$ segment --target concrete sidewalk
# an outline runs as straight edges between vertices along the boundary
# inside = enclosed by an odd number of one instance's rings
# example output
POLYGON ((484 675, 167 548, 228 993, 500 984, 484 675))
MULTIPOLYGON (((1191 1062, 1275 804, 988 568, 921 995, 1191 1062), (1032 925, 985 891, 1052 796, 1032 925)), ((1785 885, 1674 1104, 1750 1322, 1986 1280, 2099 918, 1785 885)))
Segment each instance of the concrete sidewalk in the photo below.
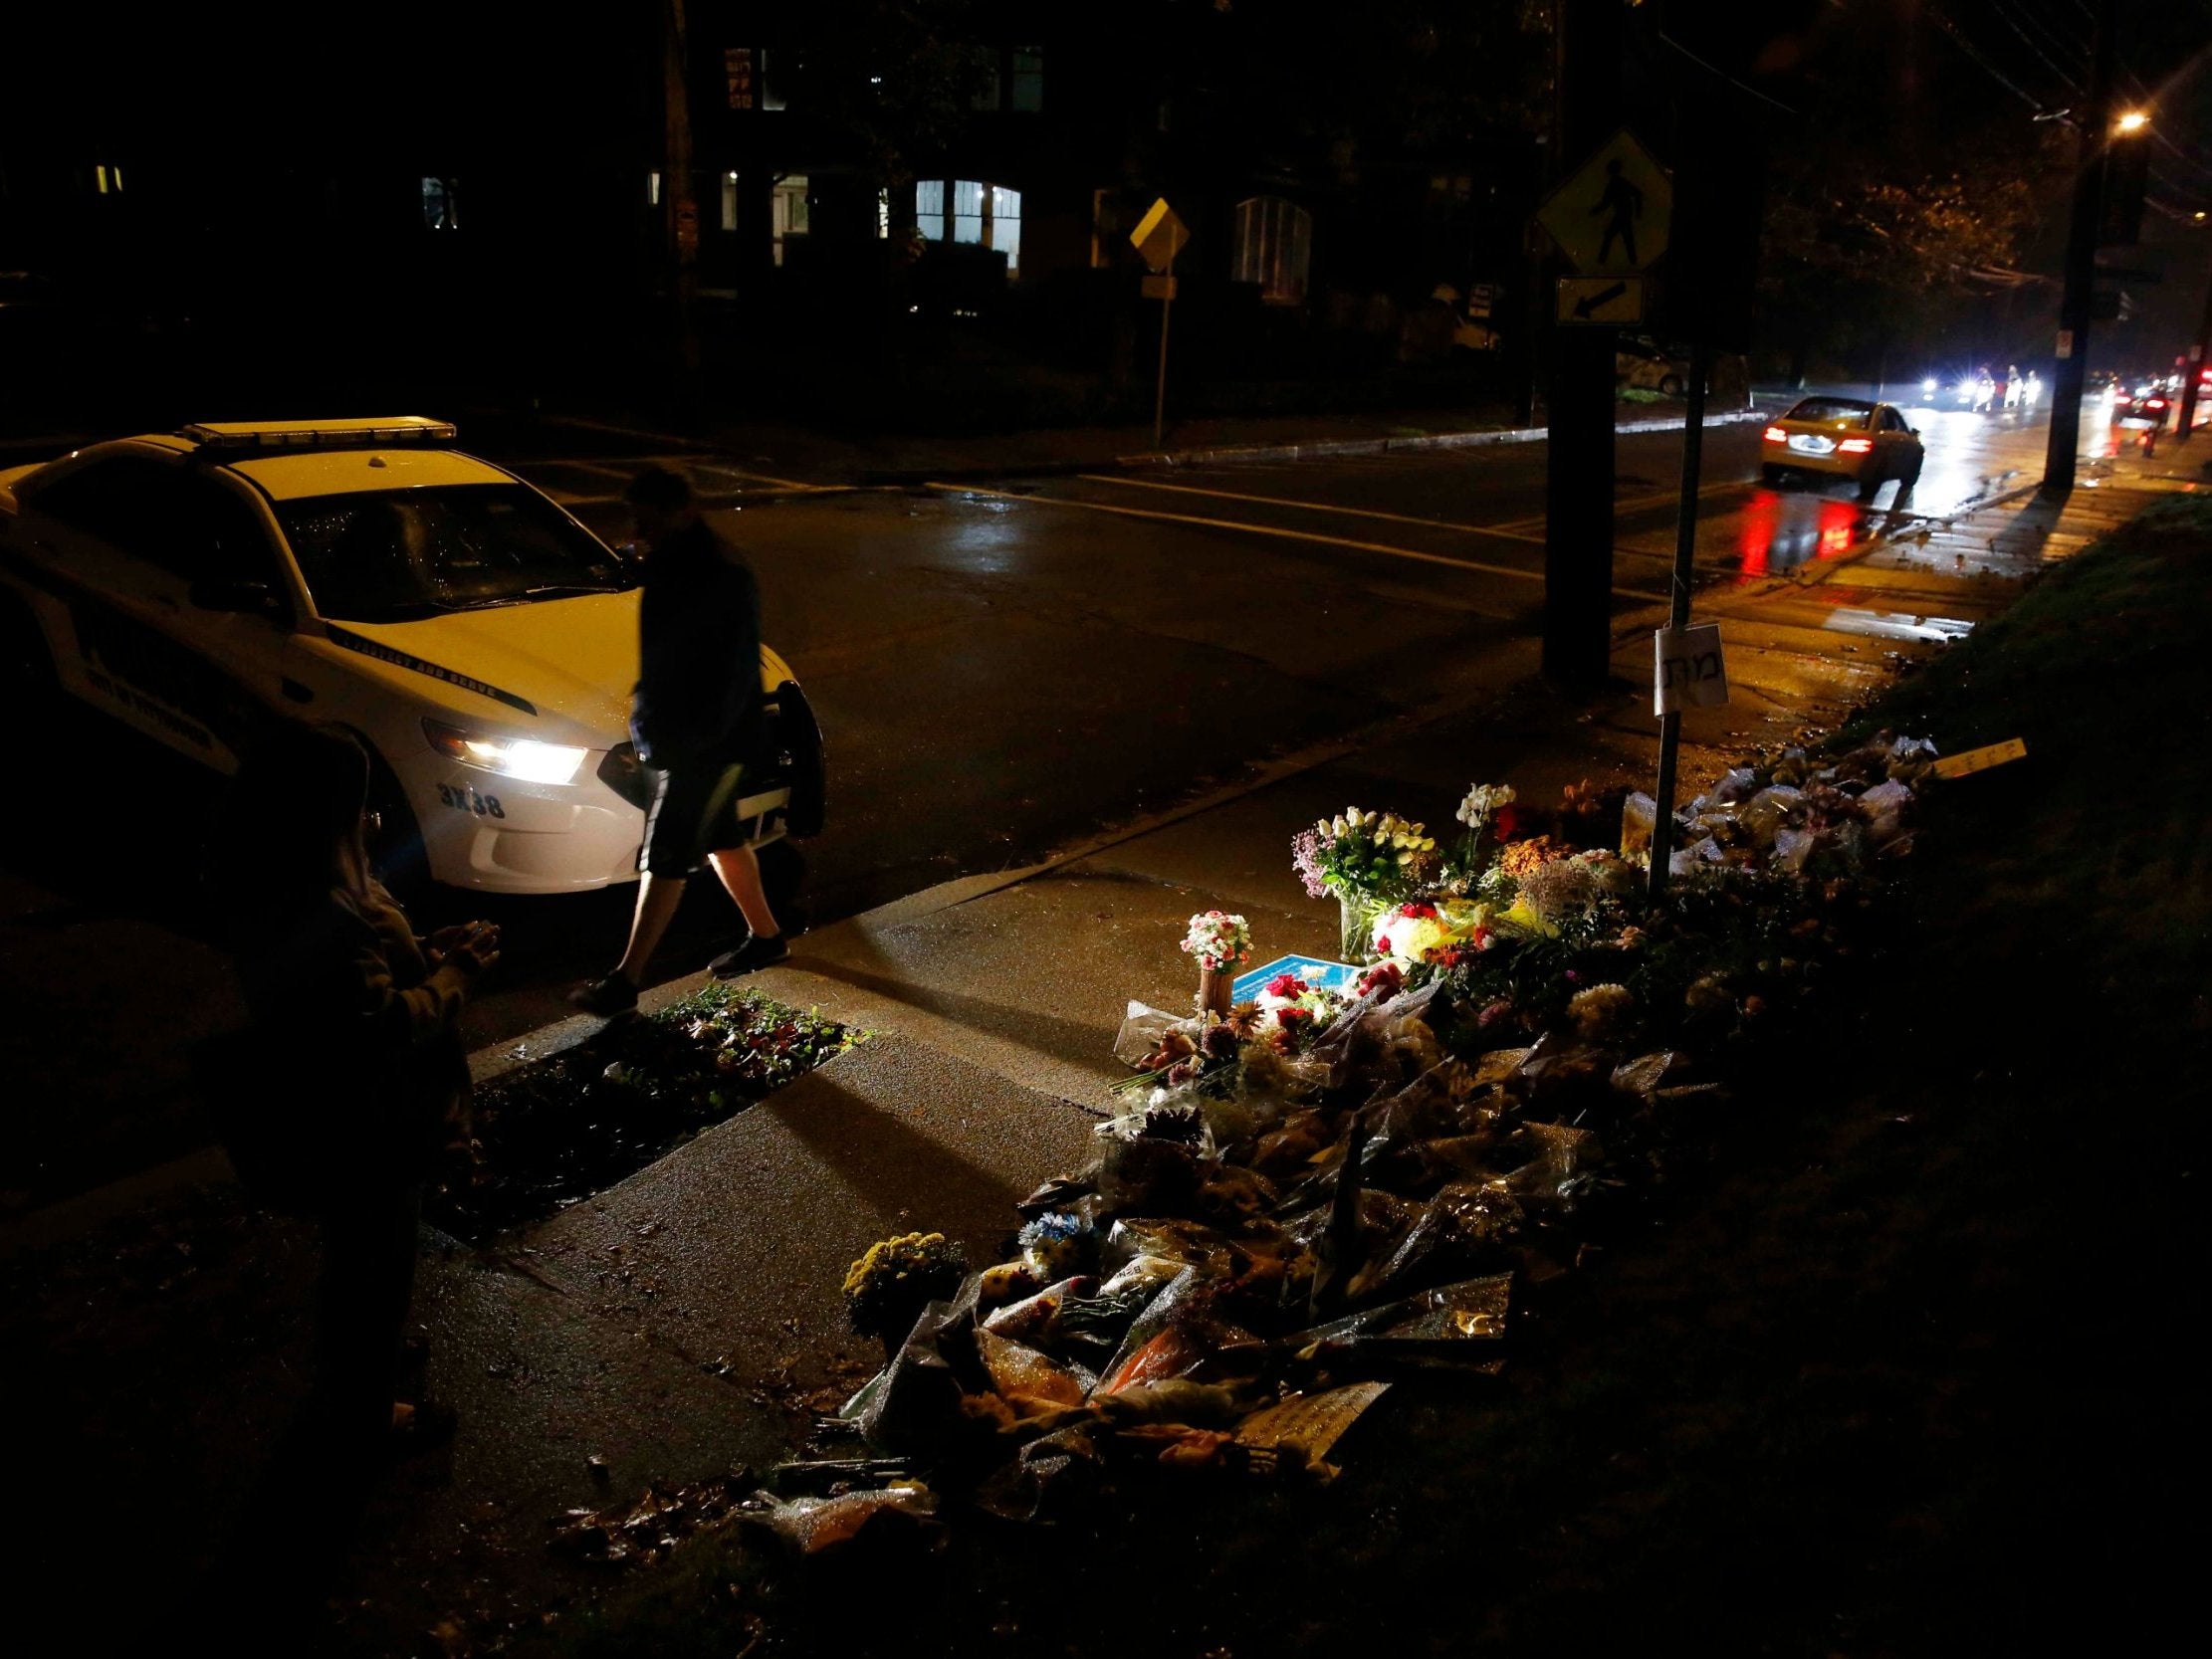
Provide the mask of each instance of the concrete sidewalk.
MULTIPOLYGON (((1010 1203, 1042 1178, 1083 1161, 1119 1069, 1107 1051, 1128 998, 1174 1008, 1190 998, 1194 975, 1175 945, 1191 913, 1217 905, 1249 917, 1260 955, 1334 952, 1335 907, 1307 899, 1289 869, 1289 836, 1346 804, 1394 808, 1443 829, 1469 780, 1507 780, 1536 801, 1579 779, 1648 787, 1656 756, 1647 614, 1620 619, 1614 690, 1577 705, 1527 680, 1457 709, 1377 728, 1160 822, 1036 866, 949 884, 806 935, 758 988, 872 1031, 869 1041, 616 1185, 482 1253, 434 1239, 416 1315, 433 1336, 430 1384, 464 1414, 449 1461, 404 1472, 381 1497, 359 1552, 345 1651, 413 1651, 423 1630, 450 1615, 480 1637, 607 1581, 547 1554, 545 1519, 774 1460, 810 1413, 829 1407, 881 1356, 843 1332, 838 1289, 847 1263, 889 1232, 942 1229, 995 1260, 1015 1218, 1010 1203)), ((2189 479, 2122 462, 2101 465, 2062 511, 2019 495, 1786 580, 1706 595, 1698 611, 1725 624, 1734 702, 1685 721, 1684 784, 1696 788, 1743 748, 1834 725, 1893 672, 2003 610, 2027 578, 2189 479)), ((205 1490, 162 1494, 211 1532, 240 1520, 252 1450, 298 1382, 301 1236, 233 1215, 223 1224, 281 1264, 254 1284, 294 1324, 174 1379, 199 1452, 186 1462, 205 1490)), ((98 1272, 122 1235, 192 1238, 172 1211, 115 1216, 75 1242, 56 1234, 3 1260, 22 1286, 98 1272)), ((127 1315, 143 1328, 142 1362, 158 1364, 174 1321, 209 1317, 163 1289, 127 1315)), ((484 1076, 581 1039, 594 1022, 572 1019, 476 1058, 484 1076)), ((236 1199, 199 1191, 175 1204, 236 1211, 236 1199)), ((656 989, 652 1005, 695 989, 696 979, 656 989)))

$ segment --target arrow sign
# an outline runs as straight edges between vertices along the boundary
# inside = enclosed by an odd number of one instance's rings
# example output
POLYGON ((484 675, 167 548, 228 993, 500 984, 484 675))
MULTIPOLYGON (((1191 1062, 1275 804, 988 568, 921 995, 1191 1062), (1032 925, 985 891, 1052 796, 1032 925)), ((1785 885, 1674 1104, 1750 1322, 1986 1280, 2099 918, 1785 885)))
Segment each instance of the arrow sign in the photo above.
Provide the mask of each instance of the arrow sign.
POLYGON ((1585 321, 1589 320, 1594 311, 1623 297, 1629 292, 1626 281, 1617 281, 1598 292, 1580 297, 1574 303, 1573 309, 1576 319, 1585 321))
POLYGON ((1641 278, 1560 278, 1557 288, 1556 320, 1562 326, 1616 326, 1640 322, 1644 314, 1645 285, 1641 278))

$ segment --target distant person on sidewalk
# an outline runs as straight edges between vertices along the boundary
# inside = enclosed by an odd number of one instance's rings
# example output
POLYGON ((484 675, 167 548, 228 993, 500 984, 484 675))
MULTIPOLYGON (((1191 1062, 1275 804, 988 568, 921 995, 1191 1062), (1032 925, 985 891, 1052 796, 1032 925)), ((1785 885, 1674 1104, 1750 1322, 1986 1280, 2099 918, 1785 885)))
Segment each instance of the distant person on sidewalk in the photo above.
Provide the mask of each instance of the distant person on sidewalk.
POLYGON ((690 876, 709 864, 748 924, 748 938, 710 964, 719 977, 734 977, 783 960, 789 949, 764 890, 758 857, 740 836, 736 812, 748 751, 755 744, 762 716, 759 590, 749 567, 701 517, 687 480, 669 468, 649 467, 635 477, 627 493, 645 554, 640 619, 640 676, 634 691, 630 729, 649 787, 640 888, 626 949, 611 973, 570 993, 570 1002, 587 1012, 609 1018, 634 1011, 645 969, 676 914, 690 876))
POLYGON ((252 1124, 251 1142, 233 1151, 242 1169, 282 1172, 281 1203, 320 1220, 325 1250, 316 1326, 317 1370, 307 1413, 279 1457, 265 1496, 285 1547, 308 1577, 341 1552, 383 1457, 444 1438, 451 1414, 402 1399, 401 1374, 423 1185, 464 1120, 470 1079, 457 1021, 475 978, 499 958, 498 929, 484 922, 442 929, 421 940, 370 870, 362 838, 369 763, 361 744, 337 728, 285 724, 244 759, 227 801, 213 874, 252 1026, 255 1063, 232 1073, 233 1087, 257 1090, 258 1102, 229 1121, 252 1124))

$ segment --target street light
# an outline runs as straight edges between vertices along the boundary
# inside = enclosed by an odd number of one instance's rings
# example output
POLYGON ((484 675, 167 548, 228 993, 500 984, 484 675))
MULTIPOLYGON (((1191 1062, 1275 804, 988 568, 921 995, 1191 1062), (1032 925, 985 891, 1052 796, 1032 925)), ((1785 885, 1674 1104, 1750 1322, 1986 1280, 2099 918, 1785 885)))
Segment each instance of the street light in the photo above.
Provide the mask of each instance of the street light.
POLYGON ((2116 130, 2122 133, 2131 133, 2139 131, 2149 124, 2150 116, 2148 112, 2140 110, 2131 110, 2118 115, 2116 122, 2116 130))

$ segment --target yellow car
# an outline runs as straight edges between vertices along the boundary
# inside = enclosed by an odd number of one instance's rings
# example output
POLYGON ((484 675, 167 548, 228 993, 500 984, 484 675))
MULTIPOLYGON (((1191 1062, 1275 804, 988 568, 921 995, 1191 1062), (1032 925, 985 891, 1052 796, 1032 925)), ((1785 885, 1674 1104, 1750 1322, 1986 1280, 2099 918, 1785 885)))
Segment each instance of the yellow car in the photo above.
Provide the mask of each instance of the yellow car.
POLYGON ((1897 480, 1899 498, 1913 489, 1922 469, 1924 453, 1919 434, 1894 406, 1859 399, 1815 395, 1804 399, 1764 430, 1761 452, 1761 476, 1767 484, 1778 485, 1794 474, 1849 478, 1858 485, 1861 500, 1870 502, 1884 481, 1897 480))
MULTIPOLYGON (((90 446, 44 465, 0 471, 0 644, 11 679, 65 692, 222 773, 272 720, 335 722, 354 731, 371 751, 378 866, 390 877, 510 894, 572 893, 636 879, 646 789, 625 725, 637 666, 637 582, 627 562, 547 497, 503 469, 452 449, 452 426, 409 416, 383 420, 209 424, 90 446)), ((818 829, 822 772, 819 728, 786 664, 764 646, 761 663, 767 729, 761 768, 737 809, 738 827, 752 844, 818 829)))

